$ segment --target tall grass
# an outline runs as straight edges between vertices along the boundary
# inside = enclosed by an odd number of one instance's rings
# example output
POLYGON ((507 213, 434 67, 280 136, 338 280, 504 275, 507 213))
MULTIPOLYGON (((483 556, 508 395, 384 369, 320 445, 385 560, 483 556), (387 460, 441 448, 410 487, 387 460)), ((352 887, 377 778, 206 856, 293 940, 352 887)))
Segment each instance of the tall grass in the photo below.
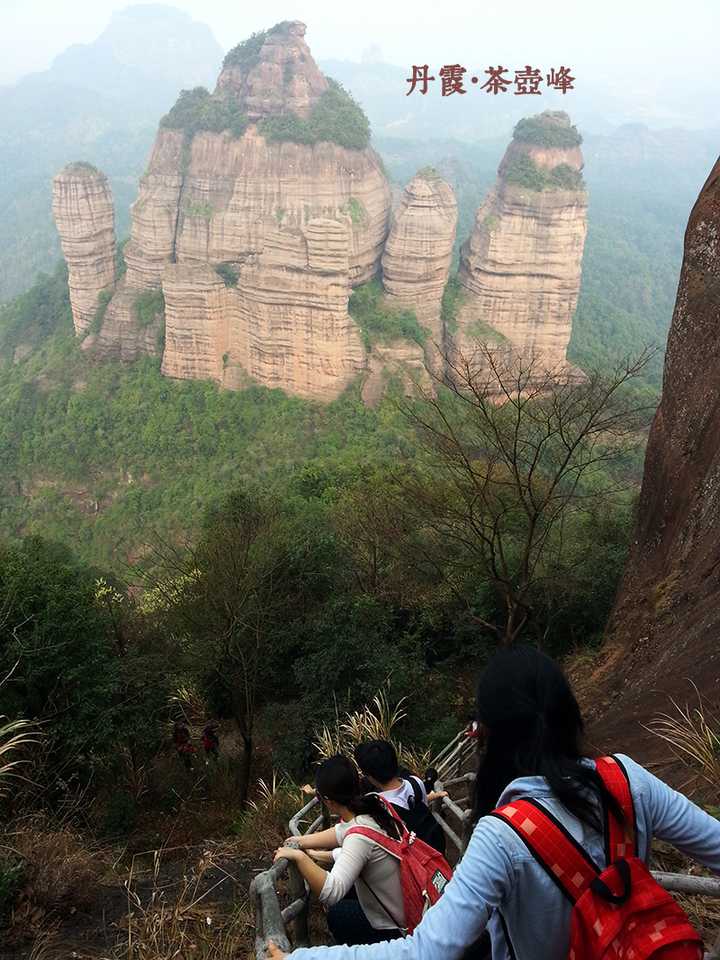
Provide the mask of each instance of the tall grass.
POLYGON ((673 756, 693 773, 695 779, 711 787, 716 795, 720 789, 720 720, 704 701, 693 683, 698 705, 692 707, 687 703, 682 706, 671 698, 672 711, 657 715, 645 728, 667 743, 673 756))
POLYGON ((391 741, 396 750, 400 764, 415 772, 422 772, 430 762, 430 752, 417 750, 402 743, 395 735, 395 729, 406 716, 404 705, 407 699, 403 697, 392 707, 385 691, 383 691, 374 697, 372 703, 354 712, 345 714, 344 719, 337 716, 333 726, 323 725, 322 729, 316 733, 313 745, 317 751, 321 760, 337 754, 342 754, 352 757, 355 746, 362 742, 379 739, 391 741))
MULTIPOLYGON (((19 769, 22 765, 31 762, 29 757, 17 757, 23 750, 36 746, 39 742, 39 736, 35 727, 31 722, 21 719, 10 721, 5 715, 0 715, 0 796, 7 792, 10 780, 20 778, 19 769)), ((14 669, 0 681, 0 690, 8 682, 14 671, 14 669)))
POLYGON ((210 854, 206 853, 183 876, 178 893, 167 899, 161 880, 161 851, 154 854, 152 885, 147 897, 140 894, 133 864, 127 884, 128 896, 128 915, 127 934, 117 945, 114 956, 120 960, 178 960, 191 957, 195 960, 230 960, 249 955, 253 937, 252 919, 247 901, 241 901, 228 916, 213 907, 213 896, 223 884, 235 881, 227 872, 220 870, 220 879, 215 879, 219 867, 210 854))

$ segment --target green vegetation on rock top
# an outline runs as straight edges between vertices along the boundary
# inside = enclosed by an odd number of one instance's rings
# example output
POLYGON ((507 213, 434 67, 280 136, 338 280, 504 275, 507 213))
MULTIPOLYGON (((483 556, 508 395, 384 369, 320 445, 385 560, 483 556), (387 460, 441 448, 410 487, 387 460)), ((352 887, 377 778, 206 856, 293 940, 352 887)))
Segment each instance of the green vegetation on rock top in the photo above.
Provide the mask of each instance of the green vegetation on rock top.
POLYGON ((361 107, 340 83, 328 77, 329 87, 321 96, 313 108, 309 118, 305 119, 291 113, 263 118, 258 125, 259 132, 269 141, 288 141, 303 144, 314 144, 320 142, 332 142, 347 148, 361 150, 366 148, 370 141, 370 125, 367 117, 361 107))
POLYGON ((539 166, 527 154, 518 154, 511 159, 505 168, 504 179, 508 183, 535 191, 570 190, 585 190, 585 185, 581 172, 568 164, 560 164, 550 169, 539 166))
POLYGON ((104 176, 104 174, 94 165, 86 161, 75 161, 66 165, 63 172, 73 174, 80 174, 90 176, 104 176))
POLYGON ((223 63, 224 68, 238 66, 249 70, 259 62, 259 53, 268 35, 268 31, 260 31, 252 33, 249 37, 232 48, 225 57, 223 63))
POLYGON ((578 146, 582 143, 582 138, 576 127, 570 123, 569 118, 565 113, 558 111, 547 111, 541 114, 525 118, 519 121, 514 128, 513 136, 515 140, 545 147, 570 148, 578 146))
POLYGON ((189 141, 199 132, 211 132, 220 133, 228 130, 236 138, 241 137, 247 128, 248 120, 238 105, 222 95, 214 95, 202 86, 189 90, 182 90, 175 104, 159 123, 161 127, 183 131, 189 141))

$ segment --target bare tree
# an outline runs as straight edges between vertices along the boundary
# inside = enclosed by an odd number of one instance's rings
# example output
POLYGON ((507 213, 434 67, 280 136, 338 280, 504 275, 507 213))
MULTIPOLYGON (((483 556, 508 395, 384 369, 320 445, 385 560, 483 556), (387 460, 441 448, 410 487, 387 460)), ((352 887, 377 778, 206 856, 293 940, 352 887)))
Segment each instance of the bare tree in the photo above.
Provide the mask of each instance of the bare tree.
POLYGON ((482 343, 470 359, 446 355, 449 376, 433 393, 418 386, 421 399, 404 401, 399 406, 420 437, 421 454, 414 469, 397 472, 398 509, 415 517, 414 536, 402 546, 408 561, 442 579, 458 598, 463 598, 476 622, 505 645, 516 641, 532 615, 532 596, 551 569, 556 577, 564 557, 564 538, 571 515, 609 501, 627 486, 620 469, 628 453, 640 444, 650 409, 629 386, 652 356, 649 350, 606 374, 595 372, 582 379, 546 370, 538 359, 525 360, 504 349, 482 343), (491 620, 473 609, 472 593, 485 584, 501 599, 505 615, 491 620))

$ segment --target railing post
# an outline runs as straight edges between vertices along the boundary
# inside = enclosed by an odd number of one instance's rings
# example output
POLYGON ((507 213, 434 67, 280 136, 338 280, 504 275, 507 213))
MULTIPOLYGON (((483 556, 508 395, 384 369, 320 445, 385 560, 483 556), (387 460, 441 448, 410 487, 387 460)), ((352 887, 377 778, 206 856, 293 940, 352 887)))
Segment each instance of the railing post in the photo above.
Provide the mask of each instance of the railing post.
POLYGON ((308 923, 309 898, 307 894, 305 881, 295 863, 290 863, 288 881, 288 888, 291 901, 304 900, 304 906, 292 922, 294 947, 306 947, 310 946, 308 923))

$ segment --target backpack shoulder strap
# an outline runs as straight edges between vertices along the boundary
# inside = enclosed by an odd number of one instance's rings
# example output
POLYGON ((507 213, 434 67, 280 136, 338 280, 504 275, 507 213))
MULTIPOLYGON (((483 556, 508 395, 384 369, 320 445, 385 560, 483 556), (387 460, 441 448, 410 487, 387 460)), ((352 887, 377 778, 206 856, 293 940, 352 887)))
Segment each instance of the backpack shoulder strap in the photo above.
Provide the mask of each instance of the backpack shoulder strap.
POLYGON ((412 789, 414 798, 414 807, 421 807, 425 805, 421 789, 417 780, 414 776, 410 776, 407 780, 412 789))
POLYGON ((354 826, 346 831, 345 837, 353 835, 361 836, 383 848, 386 852, 398 859, 401 859, 401 842, 394 839, 381 832, 368 827, 358 826, 354 826))
POLYGON ((616 801, 622 813, 622 822, 604 803, 606 856, 608 864, 618 859, 630 856, 637 856, 637 835, 634 805, 627 774, 620 760, 615 756, 606 756, 596 760, 596 769, 606 789, 616 801))
POLYGON ((601 871, 588 854, 553 815, 534 799, 521 799, 505 805, 489 814, 508 824, 523 841, 535 859, 573 905, 601 871))

